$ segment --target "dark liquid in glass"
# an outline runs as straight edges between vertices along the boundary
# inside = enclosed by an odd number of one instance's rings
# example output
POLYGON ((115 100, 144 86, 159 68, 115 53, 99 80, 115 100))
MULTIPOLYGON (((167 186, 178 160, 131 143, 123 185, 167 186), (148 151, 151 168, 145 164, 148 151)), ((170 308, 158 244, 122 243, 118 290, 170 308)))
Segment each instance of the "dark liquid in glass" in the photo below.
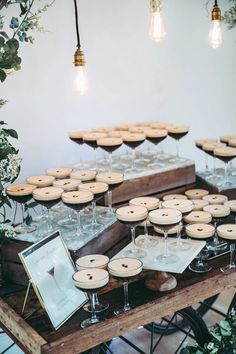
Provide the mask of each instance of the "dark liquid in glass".
POLYGON ((104 150, 109 153, 111 153, 118 149, 122 144, 118 144, 118 145, 107 146, 101 145, 97 145, 104 150))
POLYGON ((144 140, 140 141, 124 141, 124 144, 133 149, 134 149, 141 145, 144 141, 144 140))
POLYGON ((168 136, 164 136, 162 137, 146 137, 146 139, 156 145, 158 144, 166 138, 168 136))
POLYGON ((32 194, 28 195, 22 196, 16 196, 8 195, 9 198, 19 203, 25 204, 26 203, 30 200, 32 199, 32 194))
POLYGON ((77 203, 71 204, 73 203, 67 203, 63 201, 64 204, 70 208, 76 211, 79 211, 83 209, 88 206, 91 202, 91 201, 83 203, 77 203))
POLYGON ((183 137, 188 134, 188 130, 187 132, 179 133, 174 133, 168 132, 168 135, 177 140, 181 139, 183 137))
POLYGON ((35 201, 39 204, 44 206, 48 209, 52 207, 58 203, 61 199, 62 198, 57 198, 57 199, 46 201, 47 200, 43 201, 45 200, 39 200, 35 199, 35 201))
POLYGON ((96 140, 83 140, 87 145, 95 149, 96 148, 98 147, 97 142, 96 140))
POLYGON ((76 143, 80 145, 82 145, 84 142, 83 138, 74 138, 70 137, 71 140, 76 143))

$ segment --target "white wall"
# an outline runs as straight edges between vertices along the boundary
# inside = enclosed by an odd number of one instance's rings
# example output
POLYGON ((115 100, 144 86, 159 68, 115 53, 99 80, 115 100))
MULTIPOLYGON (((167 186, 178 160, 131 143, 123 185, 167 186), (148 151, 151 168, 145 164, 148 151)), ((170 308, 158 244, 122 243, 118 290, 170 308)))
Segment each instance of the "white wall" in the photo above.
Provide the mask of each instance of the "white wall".
MULTIPOLYGON (((48 33, 37 34, 34 45, 23 44, 21 48, 21 53, 23 60, 22 70, 10 77, 0 87, 0 97, 6 98, 9 102, 1 111, 1 118, 18 131, 20 154, 24 158, 20 180, 30 175, 42 173, 46 168, 76 162, 77 146, 66 137, 69 130, 89 129, 96 126, 105 126, 123 122, 150 119, 174 123, 185 123, 191 125, 191 133, 181 141, 182 155, 196 159, 199 166, 203 161, 201 154, 194 146, 193 139, 199 137, 216 137, 221 134, 236 133, 236 106, 235 102, 236 80, 235 59, 236 53, 235 30, 226 32, 222 48, 215 50, 208 47, 207 38, 210 21, 205 8, 205 0, 164 0, 164 6, 167 34, 165 42, 158 44, 150 41, 147 35, 150 15, 148 0, 79 0, 79 19, 82 45, 87 57, 87 68, 90 86, 88 94, 83 97, 78 97, 73 90, 74 69, 72 62, 76 45, 73 1, 56 0, 55 4, 44 16, 42 22, 48 33)), ((166 147, 169 152, 173 151, 174 143, 169 137, 166 147)), ((85 154, 91 156, 89 148, 85 148, 85 154)))

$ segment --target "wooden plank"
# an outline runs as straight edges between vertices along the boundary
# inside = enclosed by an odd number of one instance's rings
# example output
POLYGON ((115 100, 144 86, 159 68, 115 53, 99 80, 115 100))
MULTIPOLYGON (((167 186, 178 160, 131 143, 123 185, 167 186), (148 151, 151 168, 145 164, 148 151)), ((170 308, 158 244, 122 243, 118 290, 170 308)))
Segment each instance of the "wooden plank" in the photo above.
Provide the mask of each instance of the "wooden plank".
POLYGON ((41 348, 46 342, 37 332, 24 321, 22 317, 21 317, 12 309, 0 298, 0 322, 4 327, 10 335, 11 335, 16 339, 19 344, 23 345, 25 350, 30 353, 36 354, 41 353, 41 348))
POLYGON ((199 187, 200 185, 202 189, 203 188, 207 189, 210 193, 217 194, 221 194, 225 195, 230 199, 236 199, 236 188, 223 190, 220 189, 216 186, 210 183, 203 178, 199 176, 197 176, 196 182, 199 187))

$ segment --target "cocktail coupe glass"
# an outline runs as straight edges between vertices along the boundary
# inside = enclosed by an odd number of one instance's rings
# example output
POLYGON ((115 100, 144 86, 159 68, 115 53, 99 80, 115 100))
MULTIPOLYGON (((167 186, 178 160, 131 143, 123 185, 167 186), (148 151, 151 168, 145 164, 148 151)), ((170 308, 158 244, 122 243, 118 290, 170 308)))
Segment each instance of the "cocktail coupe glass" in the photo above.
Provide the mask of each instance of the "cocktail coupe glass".
POLYGON ((96 311, 96 300, 97 292, 107 285, 109 278, 109 274, 106 270, 102 269, 94 269, 96 268, 88 270, 87 269, 76 272, 72 277, 75 286, 85 292, 86 292, 90 300, 91 312, 91 317, 84 320, 81 324, 81 328, 86 328, 101 321, 99 318, 96 311))
POLYGON ((205 166, 204 171, 203 171, 199 174, 204 177, 211 176, 212 174, 212 173, 209 168, 208 161, 208 155, 203 149, 203 144, 210 143, 215 143, 218 141, 215 139, 198 139, 196 140, 195 141, 195 146, 203 152, 204 152, 205 162, 205 166))
MULTIPOLYGON (((106 269, 109 262, 109 258, 106 256, 98 254, 90 254, 92 255, 87 255, 80 258, 76 260, 76 266, 77 270, 80 270, 87 269, 88 271, 93 268, 106 269)), ((108 302, 103 301, 101 302, 98 297, 96 293, 95 296, 95 307, 94 312, 99 313, 106 311, 109 307, 109 306, 108 302)), ((91 304, 91 300, 90 302, 85 304, 83 307, 84 310, 88 312, 92 312, 91 304)))
POLYGON ((207 249, 215 252, 223 250, 227 248, 227 244, 223 241, 219 239, 217 229, 218 223, 227 218, 230 213, 230 208, 226 206, 218 204, 214 204, 212 205, 208 205, 203 208, 203 211, 209 212, 212 216, 212 221, 214 225, 215 231, 213 236, 213 240, 207 243, 207 249))
POLYGON ((214 151, 214 155, 219 159, 224 162, 225 166, 224 179, 223 181, 218 183, 217 185, 222 189, 226 189, 232 187, 233 185, 231 181, 229 180, 228 171, 228 163, 236 157, 236 148, 232 147, 225 147, 221 148, 215 148, 214 151))
POLYGON ((76 234, 71 238, 70 236, 68 240, 66 241, 70 241, 70 246, 71 248, 75 246, 75 250, 84 245, 84 240, 85 236, 88 236, 88 233, 85 228, 82 227, 81 220, 81 211, 93 201, 94 196, 92 192, 88 190, 82 190, 80 191, 75 191, 63 192, 62 195, 62 200, 65 205, 70 208, 76 211, 77 213, 77 225, 76 234))
POLYGON ((217 174, 216 169, 216 158, 214 154, 214 149, 220 147, 224 147, 227 145, 223 143, 219 143, 215 142, 217 143, 204 143, 202 146, 203 151, 207 154, 213 158, 213 168, 212 173, 210 176, 206 176, 206 179, 211 182, 216 183, 220 180, 221 180, 221 176, 217 174))
POLYGON ((51 187, 45 187, 41 188, 38 188, 34 189, 33 193, 33 197, 37 203, 42 205, 46 207, 47 211, 46 216, 46 228, 45 233, 47 234, 51 232, 52 232, 53 228, 52 219, 50 211, 52 207, 61 201, 61 196, 63 192, 63 188, 51 187))
MULTIPOLYGON (((170 200, 162 202, 162 208, 173 209, 180 211, 182 214, 182 218, 183 218, 189 214, 193 209, 193 204, 191 200, 170 200)), ((190 245, 188 241, 183 240, 181 236, 181 232, 183 227, 183 224, 181 220, 178 226, 177 236, 177 240, 169 244, 169 249, 173 251, 188 251, 191 247, 191 243, 190 245)))
POLYGON ((82 155, 82 147, 84 143, 83 136, 83 135, 87 133, 86 131, 73 131, 68 133, 70 140, 71 140, 77 144, 78 144, 79 150, 79 163, 78 163, 73 167, 76 168, 83 169, 88 168, 88 164, 84 163, 82 155))
POLYGON ((236 233, 236 224, 223 224, 225 225, 220 225, 217 230, 220 237, 221 238, 225 241, 229 243, 230 247, 230 259, 229 264, 225 266, 220 268, 221 272, 226 273, 226 274, 235 269, 236 268, 235 259, 235 253, 236 233))
MULTIPOLYGON (((131 134, 141 134, 145 136, 145 134, 146 130, 151 129, 149 126, 133 126, 135 127, 131 127, 129 130, 131 134)), ((143 155, 143 151, 138 151, 136 154, 136 164, 145 165, 149 162, 149 159, 148 159, 143 155)), ((146 141, 147 142, 145 139, 143 146, 142 144, 142 150, 145 146, 146 141)))
MULTIPOLYGON (((164 152, 164 144, 163 142, 160 146, 161 148, 159 153, 158 156, 159 161, 166 163, 171 157, 172 156, 164 152)), ((157 122, 155 122, 150 124, 151 129, 156 130, 167 130, 167 128, 169 125, 169 124, 157 122)))
POLYGON ((150 212, 149 215, 149 219, 151 223, 155 226, 159 227, 162 231, 164 235, 164 253, 160 255, 155 258, 155 261, 166 265, 175 263, 179 261, 179 257, 178 256, 174 254, 169 252, 168 243, 168 233, 174 226, 179 225, 180 222, 182 218, 182 214, 179 210, 171 209, 166 209, 162 208, 150 212))
POLYGON ((121 258, 115 259, 109 262, 108 266, 108 270, 110 274, 111 275, 119 280, 121 280, 123 285, 124 297, 124 304, 122 308, 113 312, 115 313, 113 314, 118 315, 124 313, 130 310, 131 306, 129 300, 129 292, 128 294, 129 280, 130 278, 141 273, 143 264, 142 263, 139 259, 132 258, 126 257, 121 258))
MULTIPOLYGON (((108 161, 107 156, 105 152, 102 157, 98 160, 98 171, 99 169, 104 170, 102 169, 106 170, 109 165, 109 159, 108 161)), ((113 128, 109 127, 97 127, 92 129, 92 132, 99 133, 103 133, 107 134, 108 137, 110 133, 111 132, 113 131, 113 128)))
POLYGON ((85 226, 85 229, 89 232, 95 233, 103 227, 98 221, 97 214, 97 210, 96 203, 100 198, 104 197, 104 196, 108 189, 108 185, 107 183, 99 182, 88 182, 90 183, 80 184, 79 186, 79 190, 86 190, 90 191, 94 194, 94 198, 92 202, 92 222, 85 226))
POLYGON ((104 138, 108 135, 105 133, 93 132, 91 133, 87 133, 83 135, 83 140, 85 143, 86 144, 92 148, 93 148, 94 154, 94 168, 93 168, 96 172, 98 171, 97 154, 97 147, 98 149, 97 140, 100 138, 104 138))
MULTIPOLYGON (((64 192, 73 191, 79 190, 78 189, 78 187, 81 182, 81 181, 77 179, 73 179, 67 178, 68 179, 57 180, 53 182, 53 186, 55 187, 62 188, 64 192)), ((60 226, 65 227, 69 227, 74 225, 77 224, 77 217, 76 219, 74 218, 73 217, 74 210, 65 206, 64 202, 63 204, 66 209, 66 216, 59 220, 58 223, 60 226)))
POLYGON ((36 226, 32 224, 27 224, 27 219, 29 218, 29 214, 28 209, 26 210, 27 201, 28 203, 32 198, 32 196, 33 190, 37 187, 29 184, 16 184, 14 185, 10 185, 7 187, 6 192, 9 198, 16 202, 16 208, 18 203, 21 206, 22 220, 21 224, 15 227, 15 232, 18 233, 30 233, 36 230, 36 226))
POLYGON ((145 140, 145 135, 141 134, 135 134, 131 133, 123 136, 123 140, 124 144, 131 148, 132 154, 132 160, 131 167, 127 169, 129 170, 126 172, 130 173, 133 173, 138 171, 138 169, 136 167, 136 158, 135 149, 142 144, 145 140))
POLYGON ((176 143, 176 157, 175 157, 169 161, 175 163, 181 162, 180 163, 185 161, 185 159, 180 157, 179 152, 179 140, 183 138, 184 136, 188 134, 189 130, 189 128, 190 127, 182 125, 184 126, 169 126, 167 127, 168 135, 174 139, 175 139, 176 143))
MULTIPOLYGON (((142 249, 146 249, 157 245, 159 243, 158 242, 157 238, 149 238, 148 231, 148 225, 152 226, 149 221, 147 216, 147 219, 137 226, 143 226, 144 228, 144 234, 141 238, 141 234, 138 239, 137 241, 136 239, 136 244, 142 249)), ((149 212, 158 208, 159 208, 159 199, 154 197, 138 197, 130 200, 129 203, 130 206, 138 206, 145 207, 148 211, 149 212)))
POLYGON ((154 144, 155 148, 154 162, 150 162, 148 165, 148 167, 155 167, 153 168, 159 167, 163 167, 165 164, 159 160, 158 147, 159 143, 161 143, 168 135, 168 134, 167 130, 162 129, 155 129, 157 130, 151 129, 153 130, 147 130, 145 133, 146 138, 150 143, 154 144))
POLYGON ((145 221, 148 215, 148 209, 142 206, 123 206, 125 207, 121 207, 116 210, 116 216, 119 221, 120 222, 124 224, 128 227, 129 227, 131 231, 132 241, 132 248, 129 249, 124 252, 124 256, 131 257, 141 259, 146 256, 146 252, 137 245, 135 236, 135 230, 138 225, 142 222, 145 221))
POLYGON ((121 147, 122 143, 123 142, 121 138, 117 138, 108 137, 104 138, 100 138, 97 140, 97 144, 99 147, 107 152, 109 156, 109 172, 112 172, 112 165, 113 161, 112 157, 112 153, 121 147))
POLYGON ((107 196, 108 204, 108 208, 105 213, 100 213, 100 218, 105 221, 115 220, 116 218, 112 205, 112 193, 114 189, 118 187, 122 184, 124 180, 124 176, 122 173, 114 172, 110 172, 106 173, 107 172, 103 173, 97 174, 96 179, 98 182, 102 182, 107 184, 108 186, 107 196))

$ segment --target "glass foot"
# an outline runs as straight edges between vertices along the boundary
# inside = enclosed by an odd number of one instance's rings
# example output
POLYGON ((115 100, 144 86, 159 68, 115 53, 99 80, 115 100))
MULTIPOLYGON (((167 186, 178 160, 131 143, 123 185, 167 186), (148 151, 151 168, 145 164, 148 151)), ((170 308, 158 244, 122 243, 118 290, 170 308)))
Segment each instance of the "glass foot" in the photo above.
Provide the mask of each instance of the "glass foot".
MULTIPOLYGON (((106 302, 99 302, 95 304, 95 311, 93 312, 97 313, 100 313, 105 311, 109 308, 109 304, 106 302)), ((90 303, 86 303, 83 307, 83 309, 87 312, 91 313, 92 312, 91 305, 90 303)))
POLYGON ((60 220, 57 222, 59 226, 60 225, 62 227, 70 227, 76 225, 78 223, 77 220, 71 219, 72 218, 68 218, 66 219, 60 220))
POLYGON ((225 250, 227 247, 227 243, 225 242, 219 242, 221 241, 217 242, 212 241, 208 243, 207 242, 206 246, 208 250, 213 251, 218 251, 225 250))
POLYGON ((212 270, 212 267, 210 265, 201 263, 196 263, 194 264, 189 266, 188 268, 192 271, 198 273, 203 273, 208 272, 212 270))
POLYGON ((85 320, 81 323, 81 326, 82 328, 86 328, 90 326, 99 322, 100 322, 99 318, 95 317, 91 318, 89 318, 85 320))
POLYGON ((15 227, 15 229, 14 229, 16 233, 20 234, 31 233, 37 229, 38 228, 34 225, 30 225, 22 224, 20 225, 15 227))
POLYGON ((155 258, 156 263, 157 262, 161 262, 160 263, 168 265, 171 264, 175 263, 179 261, 179 257, 174 255, 175 254, 169 254, 165 255, 161 255, 155 258))
POLYGON ((115 315, 119 315, 124 313, 130 310, 131 310, 131 306, 129 305, 127 305, 122 308, 123 309, 115 310, 114 313, 115 315))
POLYGON ((144 258, 146 256, 146 252, 142 250, 137 249, 133 248, 135 249, 131 249, 124 252, 124 256, 127 257, 131 257, 135 258, 140 259, 144 258))
POLYGON ((191 249, 192 246, 187 242, 185 241, 180 240, 182 241, 177 241, 170 243, 168 247, 169 247, 170 250, 175 251, 186 251, 190 249, 191 249))
POLYGON ((236 265, 234 264, 228 264, 227 266, 223 267, 220 268, 221 272, 226 273, 230 272, 232 270, 236 269, 236 265))

